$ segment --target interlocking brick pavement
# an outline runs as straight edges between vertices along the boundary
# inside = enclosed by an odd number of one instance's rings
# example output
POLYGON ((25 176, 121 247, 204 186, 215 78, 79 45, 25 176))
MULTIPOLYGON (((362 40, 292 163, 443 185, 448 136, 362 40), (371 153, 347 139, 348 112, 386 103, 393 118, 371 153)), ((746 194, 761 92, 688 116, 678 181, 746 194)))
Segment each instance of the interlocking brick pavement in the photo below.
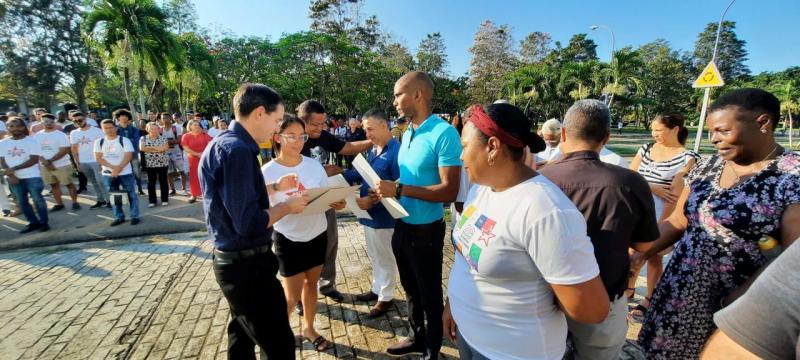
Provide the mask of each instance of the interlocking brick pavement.
MULTIPOLYGON (((4 359, 226 359, 228 306, 217 287, 211 265, 211 244, 203 232, 89 243, 0 253, 0 355, 4 359)), ((407 307, 400 287, 396 303, 388 314, 378 319, 368 319, 369 305, 355 302, 349 297, 340 305, 322 297, 318 301, 317 330, 337 346, 323 353, 317 353, 308 342, 298 349, 298 359, 386 359, 385 347, 407 336, 405 317, 407 307)), ((370 289, 371 270, 361 227, 353 221, 339 221, 340 240, 338 288, 346 294, 358 294, 370 289)), ((444 277, 448 275, 454 252, 446 240, 444 277)), ((448 359, 457 359, 457 350, 446 341, 442 350, 448 359)), ((296 333, 300 332, 300 319, 293 313, 291 323, 296 333)))

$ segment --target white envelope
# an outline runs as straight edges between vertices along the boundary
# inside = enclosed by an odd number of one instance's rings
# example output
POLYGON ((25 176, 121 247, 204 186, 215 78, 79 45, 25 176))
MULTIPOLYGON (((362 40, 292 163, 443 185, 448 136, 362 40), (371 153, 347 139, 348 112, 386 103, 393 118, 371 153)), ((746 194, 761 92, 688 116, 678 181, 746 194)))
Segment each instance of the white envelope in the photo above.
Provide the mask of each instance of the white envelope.
MULTIPOLYGON (((368 212, 359 208, 356 202, 356 194, 358 193, 354 193, 345 199, 347 203, 347 207, 357 218, 362 219, 372 219, 368 212)), ((350 186, 349 184, 341 174, 328 177, 328 184, 331 186, 344 186, 346 187, 350 186)))
MULTIPOLYGON (((360 154, 358 154, 353 161, 353 166, 356 170, 368 184, 373 189, 375 183, 381 180, 380 178, 371 167, 365 158, 360 154)), ((395 198, 382 198, 381 202, 389 212, 393 218, 398 219, 409 216, 409 214, 395 198)))

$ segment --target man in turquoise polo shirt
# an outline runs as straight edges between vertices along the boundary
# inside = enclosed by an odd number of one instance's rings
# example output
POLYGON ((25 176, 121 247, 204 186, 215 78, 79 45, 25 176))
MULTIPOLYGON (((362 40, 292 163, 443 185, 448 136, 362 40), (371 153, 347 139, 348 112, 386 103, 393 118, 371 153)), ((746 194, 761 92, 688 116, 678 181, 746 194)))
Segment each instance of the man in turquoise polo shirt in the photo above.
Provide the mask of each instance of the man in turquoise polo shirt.
POLYGON ((376 191, 381 197, 397 197, 410 215, 397 221, 392 240, 392 248, 396 259, 401 282, 406 294, 409 312, 410 335, 408 339, 388 348, 389 355, 399 356, 415 353, 425 355, 424 359, 437 359, 442 341, 442 315, 443 307, 441 281, 442 277, 443 245, 445 230, 443 204, 455 201, 459 189, 461 144, 459 136, 455 128, 431 112, 431 102, 433 94, 433 82, 424 72, 411 72, 400 78, 394 86, 394 105, 400 115, 409 121, 410 125, 404 134, 398 156, 400 175, 399 181, 381 181, 376 191))

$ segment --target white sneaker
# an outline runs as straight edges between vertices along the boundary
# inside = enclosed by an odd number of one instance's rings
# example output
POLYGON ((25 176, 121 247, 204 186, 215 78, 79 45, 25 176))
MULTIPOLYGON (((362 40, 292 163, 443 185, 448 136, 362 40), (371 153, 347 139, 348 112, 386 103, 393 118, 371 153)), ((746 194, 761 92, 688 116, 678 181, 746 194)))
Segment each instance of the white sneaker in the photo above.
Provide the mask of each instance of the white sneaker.
POLYGON ((170 204, 167 202, 162 202, 162 206, 167 206, 170 204))
POLYGON ((184 196, 190 196, 190 194, 188 190, 184 190, 182 194, 184 196))
POLYGON ((148 208, 153 208, 157 205, 156 204, 150 203, 149 205, 148 203, 148 208))

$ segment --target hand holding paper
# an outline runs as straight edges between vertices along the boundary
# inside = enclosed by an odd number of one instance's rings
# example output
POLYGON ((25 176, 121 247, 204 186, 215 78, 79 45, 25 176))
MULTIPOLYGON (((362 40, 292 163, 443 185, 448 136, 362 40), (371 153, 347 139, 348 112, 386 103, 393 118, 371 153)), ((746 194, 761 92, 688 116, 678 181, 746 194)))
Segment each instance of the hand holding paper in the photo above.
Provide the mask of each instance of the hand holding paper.
MULTIPOLYGON (((373 188, 377 194, 378 190, 375 185, 375 184, 382 181, 375 171, 371 167, 361 154, 358 154, 353 161, 353 165, 357 172, 362 176, 363 180, 373 188)), ((394 197, 382 197, 380 201, 387 209, 393 218, 397 219, 409 216, 408 212, 401 205, 394 197)), ((393 187, 393 182, 389 181, 393 187)), ((386 191, 387 195, 390 192, 386 191)))

